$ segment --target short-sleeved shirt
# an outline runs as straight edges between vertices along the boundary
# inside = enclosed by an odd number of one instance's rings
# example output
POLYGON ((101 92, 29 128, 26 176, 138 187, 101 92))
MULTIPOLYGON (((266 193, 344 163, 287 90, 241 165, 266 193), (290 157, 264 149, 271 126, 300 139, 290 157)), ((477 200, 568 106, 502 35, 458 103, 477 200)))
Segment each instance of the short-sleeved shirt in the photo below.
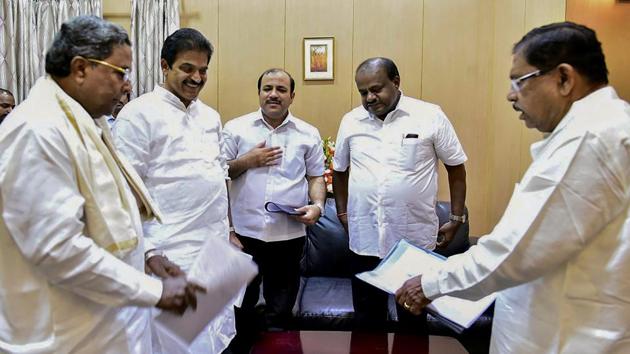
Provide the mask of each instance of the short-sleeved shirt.
POLYGON ((343 117, 338 133, 333 166, 336 171, 345 171, 350 167, 347 214, 349 226, 350 249, 357 254, 383 257, 399 239, 405 239, 417 246, 431 249, 435 247, 438 228, 438 220, 435 210, 437 200, 438 172, 438 159, 447 165, 453 166, 463 164, 467 158, 452 126, 439 106, 404 96, 401 92, 401 97, 395 109, 382 120, 372 115, 360 105, 343 117))
POLYGON ((224 141, 224 155, 228 161, 239 158, 264 140, 267 146, 281 146, 283 154, 279 164, 268 167, 251 168, 232 180, 230 190, 230 201, 233 225, 237 234, 266 241, 282 241, 305 236, 305 226, 285 214, 265 212, 264 204, 269 201, 295 207, 301 207, 308 204, 308 183, 305 176, 322 176, 324 171, 324 157, 320 134, 315 127, 289 114, 283 122, 275 129, 264 121, 261 110, 228 121, 223 131, 224 141))

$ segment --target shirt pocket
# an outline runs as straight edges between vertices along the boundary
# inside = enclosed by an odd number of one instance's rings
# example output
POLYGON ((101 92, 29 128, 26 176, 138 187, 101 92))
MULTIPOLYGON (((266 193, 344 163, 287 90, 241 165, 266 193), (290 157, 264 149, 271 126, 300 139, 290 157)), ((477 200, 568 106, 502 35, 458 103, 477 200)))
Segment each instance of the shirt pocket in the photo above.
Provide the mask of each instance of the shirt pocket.
POLYGON ((400 145, 400 151, 398 159, 400 168, 404 171, 419 171, 420 165, 430 160, 431 156, 432 145, 430 141, 420 138, 403 138, 400 145))

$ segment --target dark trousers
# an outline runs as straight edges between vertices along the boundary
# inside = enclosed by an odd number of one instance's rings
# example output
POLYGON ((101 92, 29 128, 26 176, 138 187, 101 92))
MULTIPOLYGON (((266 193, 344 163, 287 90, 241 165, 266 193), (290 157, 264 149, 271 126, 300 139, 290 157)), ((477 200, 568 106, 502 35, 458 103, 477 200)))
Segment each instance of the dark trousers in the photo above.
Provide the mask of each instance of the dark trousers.
POLYGON ((237 334, 226 352, 234 354, 248 353, 259 331, 269 328, 285 328, 289 326, 292 316, 292 310, 295 303, 299 288, 300 276, 300 262, 305 242, 305 236, 285 241, 267 242, 252 238, 238 235, 239 239, 243 246, 243 251, 251 255, 259 268, 259 273, 247 287, 241 308, 235 308, 237 334), (263 313, 257 312, 255 307, 259 299, 261 282, 263 286, 263 297, 265 301, 265 307, 263 313))
POLYGON ((266 315, 272 322, 278 321, 272 325, 285 325, 287 320, 291 318, 293 308, 299 288, 300 270, 300 262, 305 242, 305 237, 297 238, 285 241, 267 242, 239 235, 239 239, 244 247, 243 251, 251 255, 259 268, 259 273, 247 287, 242 306, 243 310, 253 310, 258 301, 261 282, 263 286, 263 296, 266 304, 265 309, 266 315))
MULTIPOLYGON (((396 303, 396 311, 398 319, 398 325, 394 328, 387 328, 389 294, 355 277, 352 277, 352 288, 354 312, 354 327, 361 330, 376 331, 380 331, 385 330, 399 332, 426 333, 426 312, 423 311, 419 316, 415 316, 396 303)), ((381 260, 379 257, 371 256, 364 256, 352 253, 352 262, 354 274, 372 270, 377 267, 381 260)))

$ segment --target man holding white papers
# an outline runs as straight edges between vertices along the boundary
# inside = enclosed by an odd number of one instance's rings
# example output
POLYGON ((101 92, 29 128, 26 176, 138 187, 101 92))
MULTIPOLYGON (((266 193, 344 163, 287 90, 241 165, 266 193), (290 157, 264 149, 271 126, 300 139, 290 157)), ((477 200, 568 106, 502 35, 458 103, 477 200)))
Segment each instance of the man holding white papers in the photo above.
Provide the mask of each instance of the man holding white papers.
MULTIPOLYGON (((62 25, 46 55, 45 66, 47 75, 38 79, 25 100, 0 127, 0 264, 0 353, 151 353, 150 306, 180 312, 195 302, 194 287, 181 275, 160 280, 144 274, 144 241, 141 224, 141 211, 145 217, 160 216, 142 182, 130 165, 115 151, 104 115, 111 113, 120 96, 130 91, 129 70, 131 63, 130 41, 123 28, 96 17, 76 17, 62 25)), ((154 272, 162 272, 169 264, 162 259, 147 266, 154 272)))
POLYGON ((234 230, 244 246, 244 251, 252 255, 259 267, 260 275, 248 286, 242 308, 244 316, 237 319, 239 333, 244 322, 252 322, 251 313, 258 300, 260 283, 264 282, 263 293, 266 304, 266 318, 271 327, 285 327, 290 317, 299 286, 299 263, 305 240, 305 225, 314 224, 323 213, 326 190, 323 177, 324 167, 324 157, 320 135, 316 128, 291 114, 288 109, 294 99, 295 82, 288 72, 281 69, 270 69, 262 73, 258 81, 260 109, 227 122, 224 129, 225 147, 224 151, 230 167, 229 172, 231 179, 230 199, 234 230), (292 216, 282 213, 271 213, 265 210, 265 202, 272 202, 294 208, 300 215, 292 216))
MULTIPOLYGON (((143 226, 147 238, 155 249, 147 251, 146 258, 149 263, 166 257, 188 272, 207 238, 212 237, 228 240, 229 232, 227 186, 227 165, 221 153, 222 138, 220 117, 217 112, 199 100, 198 96, 207 79, 208 65, 213 52, 212 44, 197 30, 183 27, 166 38, 161 53, 161 65, 165 80, 162 85, 130 102, 120 111, 113 129, 117 148, 129 159, 164 213, 162 223, 147 221, 143 226)), ((228 344, 235 333, 233 306, 228 306, 222 316, 217 317, 189 348, 192 353, 220 353, 228 344)))
MULTIPOLYGON (((343 117, 337 137, 334 161, 333 181, 338 217, 348 233, 350 250, 354 253, 354 273, 372 270, 399 240, 404 239, 417 246, 432 249, 446 246, 452 239, 460 224, 465 222, 464 208, 466 189, 466 174, 464 164, 467 158, 451 124, 438 106, 403 95, 399 88, 401 79, 395 63, 387 58, 370 58, 361 63, 356 70, 355 81, 363 103, 343 117), (443 161, 448 174, 452 208, 449 222, 439 227, 436 212, 439 161, 443 161)), ((352 284, 356 325, 380 328, 387 318, 387 294, 353 277, 352 284)))
POLYGON ((533 29, 514 46, 512 67, 510 72, 511 88, 507 97, 526 125, 544 133, 544 138, 531 146, 533 161, 515 190, 504 214, 494 230, 466 253, 451 257, 441 266, 409 280, 397 291, 397 301, 416 313, 431 300, 447 295, 475 300, 497 291, 491 346, 492 353, 630 353, 630 279, 627 275, 630 263, 630 105, 619 98, 608 82, 608 74, 602 49, 594 30, 566 21, 533 29))

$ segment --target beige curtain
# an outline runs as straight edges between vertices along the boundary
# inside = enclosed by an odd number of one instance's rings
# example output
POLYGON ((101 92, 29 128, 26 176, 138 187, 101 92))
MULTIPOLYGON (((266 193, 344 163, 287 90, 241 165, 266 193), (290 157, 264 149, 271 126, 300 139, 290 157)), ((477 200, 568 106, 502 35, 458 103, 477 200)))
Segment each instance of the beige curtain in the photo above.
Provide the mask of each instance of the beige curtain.
POLYGON ((36 80, 45 73, 45 54, 62 23, 72 17, 80 15, 91 15, 102 16, 102 0, 2 0, 0 7, 0 87, 8 89, 13 92, 18 102, 22 101, 36 80))
POLYGON ((132 5, 131 36, 133 51, 132 78, 134 98, 154 89, 155 85, 162 83, 163 77, 160 66, 160 54, 163 43, 167 36, 179 28, 179 0, 133 0, 132 5))

